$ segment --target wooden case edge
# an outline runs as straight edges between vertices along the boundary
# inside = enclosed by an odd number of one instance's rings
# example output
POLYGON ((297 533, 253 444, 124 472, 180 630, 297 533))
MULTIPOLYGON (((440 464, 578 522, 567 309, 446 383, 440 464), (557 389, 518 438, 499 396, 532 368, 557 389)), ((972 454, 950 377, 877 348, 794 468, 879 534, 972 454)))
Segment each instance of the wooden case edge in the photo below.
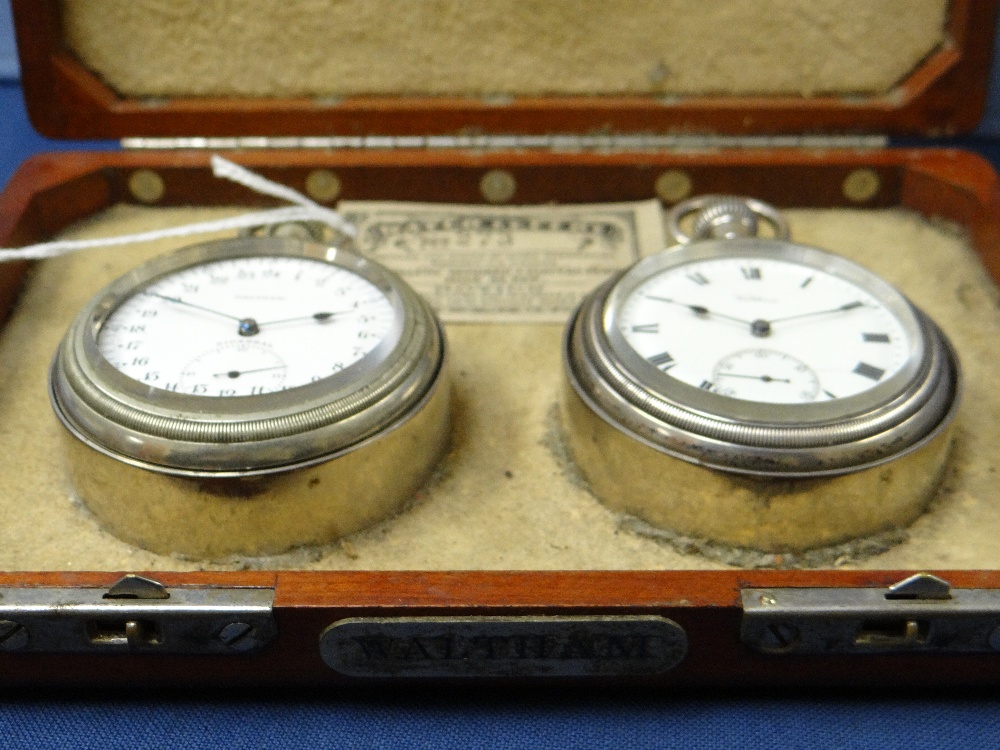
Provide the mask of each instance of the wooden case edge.
POLYGON ((855 100, 841 96, 799 97, 683 97, 670 104, 654 97, 607 96, 519 97, 504 105, 464 97, 349 97, 334 104, 308 99, 267 99, 179 98, 154 104, 120 97, 78 62, 62 45, 59 0, 12 0, 21 63, 22 81, 31 120, 38 132, 53 138, 102 138, 182 136, 433 135, 465 132, 537 135, 547 133, 708 133, 733 135, 806 133, 880 133, 946 136, 975 128, 984 106, 997 0, 952 0, 946 41, 897 87, 885 95, 855 100))
MULTIPOLYGON (((657 677, 629 677, 628 681, 674 686, 717 685, 967 685, 1000 682, 1000 656, 901 654, 870 656, 766 656, 740 643, 741 587, 884 587, 902 579, 913 571, 733 571, 573 571, 321 572, 285 571, 149 574, 169 586, 229 586, 274 587, 278 640, 259 653, 228 657, 0 653, 0 685, 133 684, 171 686, 246 684, 266 685, 360 683, 332 672, 319 658, 318 639, 324 628, 343 617, 579 615, 662 615, 677 621, 689 635, 689 656, 675 669, 657 677)), ((693 155, 663 154, 434 153, 425 151, 379 153, 247 152, 237 158, 248 166, 300 188, 312 168, 334 168, 343 181, 344 197, 477 201, 479 177, 490 168, 507 168, 525 188, 516 199, 523 202, 626 200, 655 196, 655 178, 668 168, 688 171, 698 192, 748 192, 783 206, 845 206, 841 182, 856 169, 874 169, 882 188, 865 206, 901 206, 963 224, 993 278, 999 280, 1000 187, 988 163, 968 153, 946 150, 896 150, 870 152, 755 151, 693 155), (435 194, 409 194, 421 185, 437 185, 435 194), (423 171, 423 180, 398 177, 423 171)), ((205 152, 41 154, 26 161, 0 197, 0 243, 11 247, 41 240, 108 205, 129 200, 127 178, 136 169, 154 169, 165 179, 164 204, 233 204, 267 201, 239 187, 212 179, 205 152)), ((109 587, 123 572, 0 572, 0 587, 109 587)), ((19 263, 0 268, 0 293, 4 316, 14 303, 29 264, 19 263)), ((1000 571, 938 571, 955 587, 1000 588, 1000 571)))

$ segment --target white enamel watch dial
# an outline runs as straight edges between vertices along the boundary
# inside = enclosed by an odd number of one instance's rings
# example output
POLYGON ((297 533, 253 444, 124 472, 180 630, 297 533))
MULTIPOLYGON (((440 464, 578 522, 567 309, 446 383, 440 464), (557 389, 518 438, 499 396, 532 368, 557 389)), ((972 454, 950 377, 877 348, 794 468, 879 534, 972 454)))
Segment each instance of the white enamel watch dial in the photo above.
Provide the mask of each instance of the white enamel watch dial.
POLYGON ((729 397, 756 402, 790 404, 839 399, 866 391, 901 370, 910 359, 913 346, 907 327, 876 295, 825 269, 780 257, 734 257, 695 261, 659 271, 635 287, 622 301, 615 320, 627 346, 675 380, 729 397), (689 337, 675 334, 686 328, 689 337))
POLYGON ((244 256, 201 263, 158 279, 124 301, 107 317, 97 336, 98 351, 120 372, 149 386, 194 396, 217 397, 254 396, 306 385, 351 367, 374 349, 391 333, 398 314, 386 294, 370 281, 351 270, 315 258, 286 256, 244 256))
POLYGON ((278 552, 296 545, 329 541, 399 511, 429 475, 448 442, 448 390, 444 380, 444 340, 440 325, 428 306, 398 277, 379 265, 339 248, 282 237, 246 237, 190 247, 147 263, 104 288, 75 319, 55 355, 50 372, 50 395, 56 413, 75 440, 69 440, 70 469, 77 494, 116 535, 150 549, 206 557, 238 553, 278 552))

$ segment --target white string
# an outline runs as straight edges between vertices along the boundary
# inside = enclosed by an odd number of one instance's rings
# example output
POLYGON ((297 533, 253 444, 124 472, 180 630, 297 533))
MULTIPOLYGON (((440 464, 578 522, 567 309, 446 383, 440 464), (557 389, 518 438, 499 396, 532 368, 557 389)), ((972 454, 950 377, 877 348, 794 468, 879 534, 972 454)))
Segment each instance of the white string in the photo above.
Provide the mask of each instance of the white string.
POLYGON ((149 242, 166 238, 187 236, 289 222, 316 221, 327 224, 335 230, 352 237, 356 236, 357 230, 334 210, 321 206, 290 187, 274 182, 217 155, 210 157, 214 176, 237 182, 259 193, 280 198, 296 205, 254 212, 238 216, 189 224, 116 237, 84 240, 65 240, 41 243, 13 249, 0 249, 0 263, 18 260, 35 260, 55 257, 92 248, 149 242))
POLYGON ((335 211, 322 206, 292 188, 268 179, 218 155, 212 155, 211 162, 213 173, 216 177, 223 178, 243 185, 259 193, 283 199, 291 203, 314 209, 318 216, 327 217, 323 221, 336 230, 353 237, 357 234, 356 228, 345 220, 335 211))

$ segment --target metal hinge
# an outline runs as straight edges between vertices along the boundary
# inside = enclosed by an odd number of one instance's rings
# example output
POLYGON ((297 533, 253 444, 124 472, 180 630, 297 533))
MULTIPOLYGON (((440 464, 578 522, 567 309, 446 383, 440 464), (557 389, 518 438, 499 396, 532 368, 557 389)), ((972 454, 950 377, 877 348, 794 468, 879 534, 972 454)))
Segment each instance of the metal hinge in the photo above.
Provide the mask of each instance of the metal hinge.
POLYGON ((128 574, 108 589, 80 588, 0 588, 0 650, 11 652, 48 653, 136 653, 207 654, 244 653, 260 649, 276 637, 276 627, 272 613, 274 592, 272 588, 166 587, 156 580, 128 574))
POLYGON ((733 136, 674 134, 581 134, 524 135, 480 134, 476 135, 438 135, 396 136, 390 135, 291 137, 132 137, 121 139, 121 147, 128 150, 209 150, 213 151, 314 149, 327 150, 384 150, 407 149, 434 150, 592 152, 651 151, 698 152, 738 149, 868 150, 885 148, 889 140, 886 135, 823 135, 733 136))
POLYGON ((743 589, 741 593, 744 613, 740 633, 742 642, 755 650, 769 654, 862 654, 896 652, 968 653, 1000 651, 1000 589, 952 589, 946 580, 921 572, 887 588, 797 588, 743 589))

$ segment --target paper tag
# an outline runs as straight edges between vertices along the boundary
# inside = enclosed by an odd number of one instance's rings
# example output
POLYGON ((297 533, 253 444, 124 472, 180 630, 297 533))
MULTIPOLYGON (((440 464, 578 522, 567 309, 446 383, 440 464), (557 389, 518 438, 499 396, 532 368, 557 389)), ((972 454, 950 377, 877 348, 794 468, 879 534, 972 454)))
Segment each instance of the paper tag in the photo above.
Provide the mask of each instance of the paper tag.
POLYGON ((581 298, 613 273, 666 246, 661 207, 657 200, 629 203, 547 206, 492 206, 387 202, 341 202, 337 209, 358 228, 356 249, 398 272, 433 305, 443 320, 450 322, 564 322, 581 298))

